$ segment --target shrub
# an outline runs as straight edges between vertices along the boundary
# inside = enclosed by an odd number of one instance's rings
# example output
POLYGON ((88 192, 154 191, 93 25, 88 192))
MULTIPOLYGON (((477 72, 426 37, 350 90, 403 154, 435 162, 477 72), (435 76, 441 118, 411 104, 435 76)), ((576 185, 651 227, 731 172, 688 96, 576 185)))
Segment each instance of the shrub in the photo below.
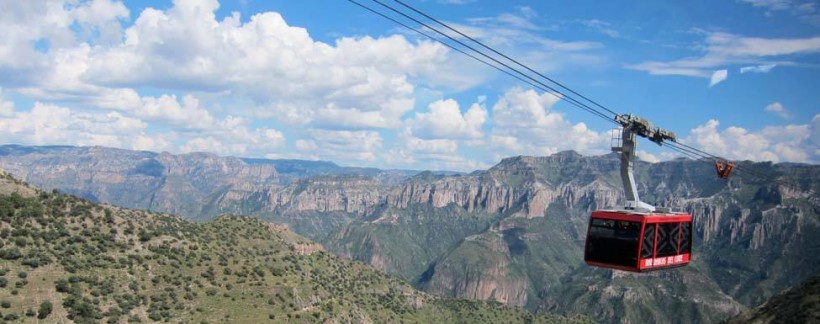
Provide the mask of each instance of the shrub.
POLYGON ((53 305, 52 304, 49 300, 45 300, 40 304, 37 317, 39 318, 37 319, 44 319, 48 317, 51 313, 53 309, 53 305))

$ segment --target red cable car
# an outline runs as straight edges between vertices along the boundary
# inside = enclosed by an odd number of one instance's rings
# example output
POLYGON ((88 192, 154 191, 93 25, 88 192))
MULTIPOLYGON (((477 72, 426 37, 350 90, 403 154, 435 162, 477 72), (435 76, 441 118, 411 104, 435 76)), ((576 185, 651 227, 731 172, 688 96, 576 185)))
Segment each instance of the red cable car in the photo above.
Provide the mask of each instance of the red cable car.
POLYGON ((676 141, 674 133, 662 129, 654 128, 645 120, 631 115, 620 115, 615 119, 624 127, 621 136, 613 139, 621 143, 621 146, 613 146, 613 151, 621 153, 621 176, 625 191, 626 201, 625 206, 608 210, 600 210, 592 212, 587 233, 584 258, 587 265, 636 272, 663 269, 687 265, 691 261, 692 229, 692 217, 689 213, 672 212, 666 208, 655 207, 640 201, 633 176, 633 165, 636 144, 635 139, 637 134, 659 144, 666 140, 676 141))
POLYGON ((592 213, 589 225, 585 251, 585 260, 588 265, 638 272, 681 266, 688 264, 691 258, 692 226, 692 216, 685 213, 639 213, 633 212, 600 210, 592 213))

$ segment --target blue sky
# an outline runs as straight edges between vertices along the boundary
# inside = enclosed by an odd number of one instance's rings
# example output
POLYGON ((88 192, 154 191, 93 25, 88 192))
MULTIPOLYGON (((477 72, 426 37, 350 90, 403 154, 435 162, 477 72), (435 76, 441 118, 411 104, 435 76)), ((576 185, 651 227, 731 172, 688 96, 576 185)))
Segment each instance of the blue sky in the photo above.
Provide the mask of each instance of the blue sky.
MULTIPOLYGON (((0 64, 0 135, 3 143, 93 145, 178 153, 203 151, 232 156, 331 160, 340 164, 386 168, 470 170, 486 168, 512 155, 547 155, 568 149, 591 155, 608 153, 612 124, 343 0, 267 1, 252 0, 84 1, 41 0, 24 2, 0 1, 0 64)), ((820 21, 820 2, 795 0, 631 1, 528 1, 411 0, 407 2, 619 113, 634 113, 677 133, 681 141, 726 158, 820 163, 820 21)), ((641 158, 655 162, 678 156, 645 140, 639 146, 641 158)), ((376 2, 360 0, 365 5, 384 11, 376 2)))

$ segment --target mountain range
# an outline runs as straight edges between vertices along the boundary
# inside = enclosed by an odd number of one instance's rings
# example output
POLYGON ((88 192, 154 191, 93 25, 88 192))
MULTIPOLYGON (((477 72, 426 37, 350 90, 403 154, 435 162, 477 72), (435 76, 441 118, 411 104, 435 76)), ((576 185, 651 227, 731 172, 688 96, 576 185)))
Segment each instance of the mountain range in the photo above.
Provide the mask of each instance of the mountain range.
POLYGON ((688 267, 639 275, 585 266, 581 258, 589 212, 623 203, 616 155, 586 156, 566 151, 547 157, 510 157, 487 170, 468 174, 340 167, 330 162, 246 159, 198 153, 180 155, 90 147, 28 147, 8 145, 0 147, 0 169, 35 185, 122 207, 180 214, 187 219, 205 221, 223 214, 242 214, 285 224, 299 234, 321 243, 330 253, 363 262, 393 274, 424 291, 439 296, 487 300, 539 312, 566 315, 586 314, 602 322, 715 322, 756 306, 785 289, 800 284, 820 272, 820 197, 820 165, 738 162, 736 175, 728 180, 716 178, 713 164, 684 159, 655 163, 638 162, 636 177, 644 202, 690 212, 695 219, 694 260, 688 267))

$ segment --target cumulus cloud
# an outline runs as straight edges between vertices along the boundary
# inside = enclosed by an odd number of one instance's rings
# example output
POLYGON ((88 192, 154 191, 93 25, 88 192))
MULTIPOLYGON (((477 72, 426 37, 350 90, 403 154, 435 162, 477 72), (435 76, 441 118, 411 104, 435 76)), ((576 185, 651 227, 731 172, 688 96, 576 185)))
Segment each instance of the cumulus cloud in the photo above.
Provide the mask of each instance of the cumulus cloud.
POLYGON ((47 144, 98 145, 118 147, 130 147, 130 137, 143 131, 146 127, 146 123, 138 119, 126 117, 116 112, 112 112, 105 114, 92 114, 72 111, 68 108, 44 103, 36 102, 30 110, 17 112, 6 118, 0 118, 0 133, 3 137, 18 143, 42 145, 47 144))
POLYGON ((820 137, 820 115, 815 115, 810 124, 778 126, 769 126, 757 131, 750 131, 746 129, 732 126, 720 131, 718 127, 720 123, 716 120, 712 120, 691 130, 690 135, 683 140, 686 142, 694 143, 706 151, 734 160, 748 160, 782 162, 786 161, 797 162, 818 163, 820 159, 820 147, 818 141, 820 137))
POLYGON ((281 148, 285 143, 285 138, 284 134, 277 130, 268 128, 255 128, 251 129, 248 125, 249 121, 240 117, 228 116, 228 117, 216 123, 208 129, 197 133, 193 138, 187 140, 181 148, 182 152, 194 152, 198 151, 211 152, 218 152, 225 154, 245 156, 258 152, 270 152, 281 148))
POLYGON ((583 123, 572 124, 562 114, 551 111, 552 107, 559 99, 555 96, 547 93, 539 94, 532 90, 525 90, 518 88, 514 88, 505 93, 492 108, 492 113, 494 121, 490 136, 489 143, 499 153, 497 157, 522 154, 533 155, 547 155, 566 150, 573 150, 586 154, 603 154, 607 152, 608 134, 596 132, 590 129, 583 123))
POLYGON ((773 102, 765 107, 764 109, 766 112, 770 112, 775 114, 784 119, 787 119, 791 117, 791 112, 784 107, 781 103, 777 102, 773 102))
POLYGON ((246 113, 319 127, 356 129, 401 127, 401 117, 413 108, 415 84, 445 84, 458 88, 475 82, 464 78, 441 78, 439 72, 454 67, 445 46, 425 41, 414 43, 399 35, 379 38, 366 37, 347 37, 330 44, 315 41, 304 28, 290 26, 277 12, 260 13, 243 22, 237 12, 218 21, 214 12, 220 7, 218 1, 177 1, 167 10, 148 8, 141 12, 127 29, 112 33, 111 41, 96 43, 78 36, 86 24, 100 39, 103 26, 120 26, 121 20, 130 13, 119 1, 101 0, 64 4, 59 0, 8 8, 10 12, 22 11, 33 19, 11 19, 0 22, 5 32, 0 38, 0 73, 0 83, 39 100, 76 100, 110 96, 109 92, 141 87, 150 87, 177 92, 198 92, 221 93, 228 97, 252 98, 254 105, 245 109, 246 113), (34 33, 26 32, 44 11, 52 23, 38 23, 34 33), (33 42, 44 38, 54 45, 42 51, 35 50, 33 42), (16 33, 35 36, 17 38, 16 33))
POLYGON ((728 78, 728 70, 724 69, 722 70, 718 70, 713 73, 711 77, 709 86, 712 87, 717 84, 724 81, 728 78))
POLYGON ((205 151, 228 155, 252 155, 281 148, 285 143, 284 135, 277 130, 266 128, 251 128, 248 121, 242 118, 230 116, 222 120, 214 121, 209 128, 197 132, 161 131, 153 130, 145 120, 127 116, 118 111, 82 111, 47 103, 35 102, 29 110, 14 111, 9 115, 0 115, 0 136, 11 142, 33 145, 65 144, 86 146, 97 145, 130 149, 179 152, 205 151))
MULTIPOLYGON (((177 0, 167 9, 147 8, 131 19, 131 13, 120 0, 73 1, 45 0, 0 3, 0 86, 29 98, 71 108, 68 117, 105 115, 110 112, 147 123, 148 127, 128 134, 139 140, 133 145, 141 149, 156 148, 172 151, 208 150, 223 154, 277 155, 285 143, 284 134, 272 128, 253 127, 247 117, 272 119, 281 124, 299 125, 297 148, 331 152, 337 149, 332 134, 369 143, 369 149, 346 157, 372 160, 382 137, 373 130, 402 128, 406 114, 414 108, 416 85, 463 89, 477 84, 471 73, 441 73, 461 68, 465 61, 461 57, 451 58, 445 46, 429 41, 412 41, 401 35, 382 37, 342 37, 332 43, 316 42, 305 29, 289 25, 279 13, 265 12, 243 19, 236 13, 217 19, 218 0, 177 0), (222 103, 233 100, 232 109, 221 107, 222 103), (150 96, 137 89, 152 89, 150 96), (71 110, 83 106, 83 113, 71 110), (156 137, 162 129, 164 140, 156 137)), ((13 105, 0 102, 0 114, 5 117, 16 117, 13 105)), ((128 147, 127 141, 109 141, 113 146, 128 147)), ((477 118, 468 113, 471 124, 477 118)))
POLYGON ((459 154, 459 144, 457 140, 447 139, 424 139, 415 137, 410 133, 409 129, 405 129, 405 131, 399 134, 399 140, 400 146, 390 149, 383 156, 383 160, 388 163, 400 167, 415 168, 419 165, 424 165, 426 169, 441 170, 450 170, 467 172, 479 169, 485 169, 489 167, 489 164, 474 160, 469 159, 459 154))
POLYGON ((318 129, 311 129, 307 131, 309 138, 296 141, 296 147, 303 156, 320 156, 326 159, 343 162, 355 162, 359 164, 363 162, 373 161, 377 159, 377 154, 382 147, 383 140, 380 134, 374 131, 334 131, 318 129))
POLYGON ((435 101, 428 106, 428 112, 416 113, 414 118, 407 121, 408 126, 413 134, 417 137, 425 139, 473 139, 483 137, 482 127, 487 120, 487 112, 479 103, 474 104, 462 115, 459 103, 452 99, 435 101))
POLYGON ((447 49, 439 44, 428 42, 411 43, 402 36, 347 38, 341 38, 333 45, 314 41, 305 29, 289 26, 279 13, 268 12, 252 16, 248 22, 242 23, 237 13, 218 22, 213 12, 219 7, 217 1, 180 1, 167 11, 146 9, 125 32, 125 40, 119 45, 102 49, 94 54, 84 77, 96 83, 111 86, 129 86, 151 84, 173 89, 188 90, 226 91, 251 97, 259 104, 269 107, 299 107, 302 111, 297 117, 304 122, 324 126, 337 121, 350 128, 398 127, 402 115, 412 109, 414 86, 409 80, 410 76, 425 79, 447 60, 447 49))

